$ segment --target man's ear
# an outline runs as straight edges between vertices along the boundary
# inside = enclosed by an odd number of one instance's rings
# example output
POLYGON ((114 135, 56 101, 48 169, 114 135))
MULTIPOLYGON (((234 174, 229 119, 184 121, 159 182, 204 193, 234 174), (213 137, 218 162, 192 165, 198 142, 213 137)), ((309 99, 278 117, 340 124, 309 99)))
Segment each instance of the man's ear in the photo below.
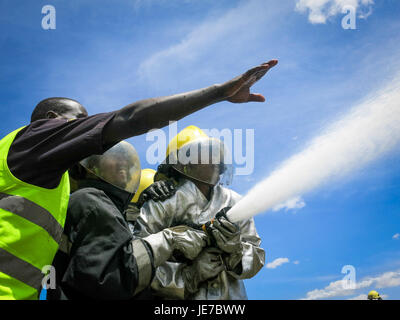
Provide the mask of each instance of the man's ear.
POLYGON ((46 114, 46 118, 49 119, 53 119, 58 117, 59 115, 55 112, 50 110, 50 112, 49 110, 46 114))

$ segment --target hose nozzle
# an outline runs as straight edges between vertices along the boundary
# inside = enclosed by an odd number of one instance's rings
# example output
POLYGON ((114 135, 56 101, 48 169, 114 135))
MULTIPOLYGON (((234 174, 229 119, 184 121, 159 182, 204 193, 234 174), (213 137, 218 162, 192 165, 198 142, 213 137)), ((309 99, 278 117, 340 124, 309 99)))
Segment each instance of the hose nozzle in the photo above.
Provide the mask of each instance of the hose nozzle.
POLYGON ((214 223, 215 219, 219 219, 219 218, 223 217, 228 220, 229 220, 226 214, 231 208, 232 207, 225 207, 218 212, 215 217, 201 226, 201 229, 208 234, 210 234, 208 231, 210 226, 214 223))

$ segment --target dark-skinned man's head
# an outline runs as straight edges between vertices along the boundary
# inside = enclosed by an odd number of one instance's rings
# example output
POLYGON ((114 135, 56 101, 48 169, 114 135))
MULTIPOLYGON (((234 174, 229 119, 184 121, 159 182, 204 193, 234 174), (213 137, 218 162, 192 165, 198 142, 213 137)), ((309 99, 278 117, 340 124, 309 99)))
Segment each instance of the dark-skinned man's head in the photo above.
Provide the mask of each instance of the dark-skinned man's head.
POLYGON ((72 99, 60 97, 55 97, 51 98, 48 98, 39 102, 32 113, 31 118, 31 123, 37 120, 46 119, 53 119, 57 118, 64 119, 72 119, 86 117, 88 116, 87 110, 77 101, 72 99))

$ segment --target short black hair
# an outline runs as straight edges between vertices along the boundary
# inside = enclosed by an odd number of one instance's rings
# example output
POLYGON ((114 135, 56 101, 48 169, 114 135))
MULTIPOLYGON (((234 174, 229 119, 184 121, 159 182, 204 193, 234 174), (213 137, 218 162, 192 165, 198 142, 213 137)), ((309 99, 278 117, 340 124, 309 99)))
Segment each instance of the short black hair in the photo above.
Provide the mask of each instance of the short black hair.
POLYGON ((75 102, 79 104, 81 104, 77 101, 69 98, 59 97, 51 97, 53 98, 48 98, 43 100, 39 102, 33 111, 31 115, 31 122, 42 119, 47 119, 46 115, 49 111, 53 111, 61 114, 71 109, 69 102, 75 102))

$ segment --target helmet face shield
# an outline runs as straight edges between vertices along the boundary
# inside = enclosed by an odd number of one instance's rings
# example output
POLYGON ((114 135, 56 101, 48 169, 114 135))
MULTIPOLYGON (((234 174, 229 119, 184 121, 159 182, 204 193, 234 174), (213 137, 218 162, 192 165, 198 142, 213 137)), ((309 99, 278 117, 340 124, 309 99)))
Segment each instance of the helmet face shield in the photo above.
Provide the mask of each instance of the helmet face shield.
POLYGON ((186 176, 211 185, 215 185, 219 182, 227 185, 231 183, 233 170, 231 156, 221 140, 212 138, 202 138, 188 143, 184 145, 176 152, 171 153, 167 158, 167 162, 180 173, 186 176))
POLYGON ((101 155, 94 155, 84 159, 80 163, 87 171, 93 174, 102 180, 120 189, 122 189, 130 193, 136 192, 140 182, 140 176, 141 170, 139 157, 134 147, 130 144, 124 141, 122 141, 111 148, 101 155))

